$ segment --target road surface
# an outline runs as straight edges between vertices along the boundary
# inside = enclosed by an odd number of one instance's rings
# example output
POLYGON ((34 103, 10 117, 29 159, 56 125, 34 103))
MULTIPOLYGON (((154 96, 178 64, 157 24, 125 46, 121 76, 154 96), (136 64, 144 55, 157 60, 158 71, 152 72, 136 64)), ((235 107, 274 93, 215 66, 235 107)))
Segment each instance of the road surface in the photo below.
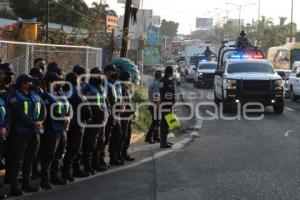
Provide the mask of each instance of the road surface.
MULTIPOLYGON (((268 109, 263 120, 257 121, 238 120, 228 121, 220 119, 212 121, 203 121, 201 129, 196 132, 201 136, 183 148, 156 159, 151 159, 152 154, 157 153, 158 148, 136 152, 135 155, 141 159, 150 158, 148 162, 142 162, 131 168, 98 177, 49 191, 21 198, 25 200, 64 200, 68 199, 75 200, 167 200, 300 200, 300 135, 299 131, 300 125, 300 102, 292 102, 287 99, 285 113, 280 115, 273 114, 272 109, 268 109)), ((204 98, 193 100, 194 104, 206 99, 207 93, 211 94, 212 90, 196 90, 190 85, 184 85, 184 91, 195 91, 199 94, 203 93, 204 98)), ((197 124, 200 120, 193 119, 193 123, 197 124)), ((206 110, 202 107, 201 112, 206 110)))

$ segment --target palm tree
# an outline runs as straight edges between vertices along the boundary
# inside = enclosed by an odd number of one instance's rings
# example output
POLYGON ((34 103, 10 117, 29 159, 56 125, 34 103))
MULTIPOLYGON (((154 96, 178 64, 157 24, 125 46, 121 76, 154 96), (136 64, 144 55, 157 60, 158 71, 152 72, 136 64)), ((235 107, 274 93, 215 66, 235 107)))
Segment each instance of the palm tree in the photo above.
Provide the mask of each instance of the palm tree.
POLYGON ((93 23, 91 26, 89 35, 89 39, 91 40, 95 40, 98 34, 102 32, 103 34, 106 30, 106 19, 108 11, 108 7, 110 7, 106 4, 102 4, 102 2, 99 3, 93 2, 93 8, 91 8, 92 15, 94 18, 93 23))

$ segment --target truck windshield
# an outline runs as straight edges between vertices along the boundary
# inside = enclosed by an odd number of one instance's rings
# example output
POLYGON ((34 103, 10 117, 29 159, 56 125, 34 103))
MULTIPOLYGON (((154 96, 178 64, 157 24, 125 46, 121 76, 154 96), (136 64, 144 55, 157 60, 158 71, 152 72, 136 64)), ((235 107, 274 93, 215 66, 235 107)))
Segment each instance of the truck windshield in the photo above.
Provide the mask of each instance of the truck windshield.
POLYGON ((227 72, 230 73, 261 73, 274 74, 274 72, 273 68, 270 64, 258 63, 233 63, 229 65, 228 68, 227 72))
POLYGON ((216 70, 217 66, 217 64, 200 64, 199 69, 202 70, 216 70))

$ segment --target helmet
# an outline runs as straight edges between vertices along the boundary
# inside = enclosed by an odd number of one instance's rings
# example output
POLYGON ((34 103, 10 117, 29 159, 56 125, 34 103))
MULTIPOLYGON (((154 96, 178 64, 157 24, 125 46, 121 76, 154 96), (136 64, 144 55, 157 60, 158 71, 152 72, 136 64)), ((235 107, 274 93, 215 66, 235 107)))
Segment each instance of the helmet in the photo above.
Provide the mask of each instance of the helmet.
POLYGON ((246 32, 243 30, 242 32, 241 30, 240 36, 246 36, 246 32))
POLYGON ((26 74, 22 74, 19 76, 18 77, 16 81, 16 87, 18 90, 21 86, 21 85, 29 82, 33 82, 33 79, 30 75, 26 74))
POLYGON ((76 75, 80 76, 81 75, 86 74, 86 69, 83 67, 79 65, 75 65, 77 66, 74 66, 73 71, 76 75))

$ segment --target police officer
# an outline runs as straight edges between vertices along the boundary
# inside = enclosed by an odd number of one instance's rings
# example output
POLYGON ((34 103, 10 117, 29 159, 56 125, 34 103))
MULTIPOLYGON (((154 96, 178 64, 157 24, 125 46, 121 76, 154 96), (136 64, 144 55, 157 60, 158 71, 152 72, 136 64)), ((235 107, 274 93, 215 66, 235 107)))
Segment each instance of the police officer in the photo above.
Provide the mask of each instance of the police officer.
POLYGON ((213 55, 214 56, 216 57, 216 54, 211 51, 209 47, 208 45, 204 53, 205 56, 209 61, 213 55))
MULTIPOLYGON (((91 105, 90 105, 92 112, 92 120, 87 124, 91 127, 87 127, 85 130, 83 142, 83 150, 82 159, 84 167, 85 172, 90 175, 94 175, 97 171, 101 171, 99 164, 99 157, 97 147, 98 138, 103 138, 104 134, 105 121, 106 117, 106 112, 107 108, 105 102, 105 96, 102 92, 101 88, 103 83, 102 73, 99 68, 93 68, 90 72, 91 76, 88 83, 84 89, 84 93, 91 105)), ((100 145, 100 149, 102 148, 100 145)))
POLYGON ((74 173, 83 177, 88 175, 84 175, 80 167, 80 163, 75 161, 76 157, 80 152, 82 144, 84 133, 84 127, 79 124, 78 122, 85 123, 91 119, 92 113, 90 107, 87 105, 83 106, 79 111, 78 109, 80 105, 87 102, 86 98, 82 93, 80 96, 80 88, 78 88, 79 82, 78 76, 75 73, 71 72, 67 74, 65 81, 70 83, 72 88, 69 88, 69 90, 65 91, 68 94, 70 94, 68 100, 73 109, 73 117, 71 121, 70 128, 67 134, 68 138, 67 143, 66 153, 64 157, 63 163, 62 174, 62 178, 71 182, 75 180, 73 175, 74 173), (73 165, 73 174, 70 172, 73 165), (79 115, 78 111, 81 113, 79 115))
MULTIPOLYGON (((33 83, 31 89, 31 90, 41 96, 42 96, 43 92, 45 88, 44 74, 42 68, 37 66, 31 69, 29 74, 33 79, 33 83)), ((35 155, 35 160, 32 167, 32 179, 35 180, 40 176, 40 173, 38 165, 40 160, 40 152, 39 150, 36 156, 35 155)), ((43 62, 41 59, 37 64, 39 63, 42 64, 43 62)))
POLYGON ((31 85, 33 80, 31 76, 26 74, 18 76, 16 83, 16 91, 9 97, 8 102, 8 106, 10 111, 11 125, 11 145, 12 154, 10 166, 11 174, 10 180, 11 184, 11 195, 15 196, 19 196, 23 194, 21 190, 18 188, 17 179, 19 172, 21 166, 22 166, 23 182, 23 187, 22 189, 26 192, 37 192, 40 188, 35 187, 30 184, 30 176, 32 164, 35 158, 36 153, 39 145, 39 135, 44 133, 43 125, 44 117, 46 112, 41 98, 38 94, 33 91, 30 91, 31 85))
POLYGON ((120 105, 122 102, 122 90, 120 86, 120 84, 117 84, 118 80, 119 72, 115 65, 107 65, 104 70, 104 73, 107 79, 108 83, 108 90, 107 92, 108 96, 108 100, 111 108, 111 112, 109 118, 106 128, 106 142, 107 144, 109 140, 110 165, 123 165, 124 163, 118 154, 119 151, 121 146, 121 137, 122 133, 121 124, 120 120, 118 119, 120 114, 119 112, 114 112, 116 108, 120 110, 120 105))
POLYGON ((239 48, 240 49, 247 49, 245 48, 249 47, 253 46, 246 36, 246 32, 245 31, 241 31, 240 36, 237 40, 235 44, 235 46, 239 48))
POLYGON ((62 158, 65 148, 67 137, 67 132, 69 128, 71 115, 70 106, 68 101, 61 88, 61 85, 54 82, 58 81, 62 81, 59 75, 53 72, 51 72, 46 75, 47 90, 44 92, 43 97, 47 110, 47 115, 45 123, 45 133, 42 138, 41 142, 41 156, 42 174, 41 187, 44 189, 52 189, 50 182, 55 185, 63 185, 67 184, 67 181, 62 179, 59 175, 59 169, 62 158), (48 179, 51 174, 51 180, 48 179), (53 91, 50 89, 53 88, 53 91))
POLYGON ((173 76, 173 68, 172 66, 168 66, 165 70, 165 74, 163 78, 160 82, 160 92, 161 104, 160 109, 161 107, 161 128, 160 132, 161 136, 161 143, 160 147, 163 148, 170 148, 172 147, 171 143, 167 143, 167 136, 169 132, 169 128, 165 118, 165 116, 173 112, 173 107, 175 103, 175 85, 172 78, 173 76))
MULTIPOLYGON (((6 168, 5 180, 8 184, 9 182, 9 156, 8 156, 10 153, 8 147, 8 143, 6 142, 5 144, 5 137, 7 142, 8 138, 7 133, 8 124, 7 117, 7 115, 8 110, 6 109, 7 107, 7 98, 12 94, 13 90, 11 86, 13 78, 14 73, 12 69, 12 66, 8 63, 3 63, 1 64, 0 65, 0 119, 1 117, 0 127, 0 168, 4 168, 2 161, 4 157, 4 150, 6 150, 5 162, 6 168)), ((2 195, 0 195, 0 199, 6 198, 6 194, 2 195)))
POLYGON ((121 126, 122 130, 121 141, 121 150, 120 154, 122 159, 126 161, 133 161, 136 159, 129 156, 128 151, 130 144, 132 129, 131 127, 132 123, 132 119, 134 116, 135 111, 134 110, 132 102, 132 97, 130 89, 131 87, 132 81, 131 76, 129 72, 124 71, 120 74, 120 78, 122 90, 122 97, 125 108, 125 110, 121 115, 121 126))

